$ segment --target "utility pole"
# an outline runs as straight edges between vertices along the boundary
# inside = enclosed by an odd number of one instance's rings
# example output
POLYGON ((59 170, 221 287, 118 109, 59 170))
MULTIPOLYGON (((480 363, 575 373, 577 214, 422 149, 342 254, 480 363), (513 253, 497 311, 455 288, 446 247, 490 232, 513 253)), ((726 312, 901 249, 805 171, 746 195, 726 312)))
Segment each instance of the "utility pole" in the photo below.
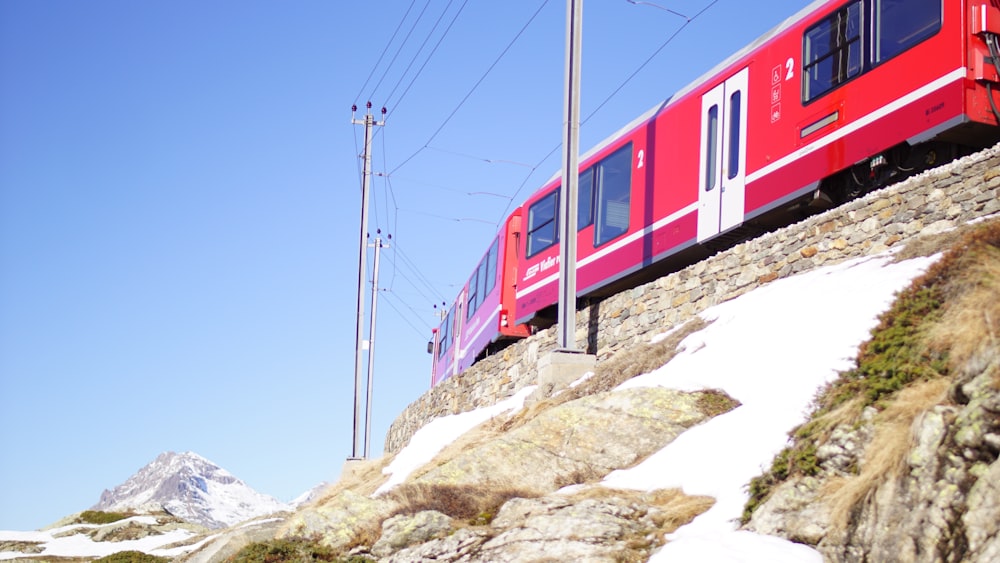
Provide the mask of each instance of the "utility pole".
POLYGON ((563 125, 563 141, 564 155, 562 169, 562 183, 560 188, 559 223, 560 251, 557 348, 538 361, 538 381, 540 385, 560 390, 593 369, 596 363, 596 355, 588 354, 576 347, 576 290, 578 187, 579 181, 579 111, 582 28, 582 0, 567 0, 564 116, 563 125))
POLYGON ((362 449, 361 417, 362 407, 362 374, 361 370, 364 342, 363 337, 364 315, 363 297, 366 284, 366 274, 368 205, 371 177, 371 158, 372 130, 374 126, 383 126, 386 109, 382 108, 383 121, 376 121, 371 112, 372 103, 368 101, 367 110, 363 120, 354 119, 354 114, 357 110, 356 106, 352 106, 352 125, 365 125, 365 136, 363 158, 361 223, 360 229, 359 272, 358 285, 355 372, 353 438, 352 453, 348 461, 365 459, 359 456, 362 449))
POLYGON ((565 75, 566 87, 564 101, 563 139, 564 151, 559 216, 561 250, 560 257, 560 267, 558 337, 558 348, 568 352, 576 352, 576 296, 577 220, 579 172, 579 112, 583 0, 567 0, 565 75))
POLYGON ((371 314, 370 323, 366 405, 365 431, 364 448, 364 459, 368 458, 370 454, 371 415, 373 394, 373 377, 375 350, 375 345, 377 310, 379 287, 378 283, 380 266, 380 252, 383 247, 381 237, 377 236, 374 245, 374 259, 371 314))

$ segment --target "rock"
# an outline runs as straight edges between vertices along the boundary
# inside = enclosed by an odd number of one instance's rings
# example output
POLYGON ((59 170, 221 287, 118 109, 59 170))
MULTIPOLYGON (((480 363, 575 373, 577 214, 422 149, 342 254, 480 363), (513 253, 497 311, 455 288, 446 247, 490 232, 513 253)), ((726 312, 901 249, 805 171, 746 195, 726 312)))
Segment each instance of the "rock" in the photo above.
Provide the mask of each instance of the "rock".
POLYGON ((753 514, 746 528, 758 533, 776 536, 811 545, 816 545, 828 534, 831 524, 830 506, 822 500, 822 480, 810 477, 804 477, 787 481, 778 486, 771 495, 753 514))
MULTIPOLYGON (((647 538, 658 528, 649 516, 649 510, 622 498, 588 499, 578 502, 563 497, 550 496, 536 499, 514 499, 505 504, 491 526, 501 532, 483 544, 475 561, 511 562, 553 560, 581 562, 613 562, 623 560, 623 554, 631 549, 627 544, 630 540, 647 538)), ((635 544, 649 548, 653 545, 652 540, 635 544)))
POLYGON ((831 431, 829 441, 817 448, 816 456, 820 471, 816 477, 797 477, 780 484, 754 512, 747 528, 759 533, 772 534, 813 545, 823 554, 824 560, 834 562, 879 561, 937 562, 942 561, 1000 561, 1000 463, 993 435, 1000 435, 1000 416, 991 409, 1000 395, 995 374, 998 354, 994 353, 991 361, 974 360, 979 373, 960 375, 953 384, 948 397, 962 400, 958 405, 938 404, 916 416, 908 432, 912 440, 904 454, 902 471, 866 477, 874 480, 846 515, 847 523, 842 528, 831 517, 839 497, 851 486, 852 474, 877 452, 868 452, 875 426, 883 422, 869 415, 858 427, 840 426, 831 431), (830 487, 833 479, 849 478, 846 486, 830 487))
POLYGON ((1000 461, 995 461, 989 467, 979 478, 968 493, 967 506, 967 511, 961 518, 963 526, 967 531, 969 552, 977 553, 980 561, 1000 561, 1000 461))
POLYGON ((555 490, 566 485, 597 479, 616 469, 631 466, 669 443, 684 430, 709 418, 702 409, 707 408, 699 401, 710 394, 705 392, 684 392, 660 388, 642 388, 603 393, 578 399, 546 410, 523 426, 448 461, 426 473, 414 481, 439 484, 516 483, 521 488, 543 492, 555 490))
POLYGON ((408 563, 455 562, 460 561, 469 562, 474 561, 473 555, 488 538, 488 532, 482 529, 460 528, 451 535, 401 550, 380 560, 381 563, 408 563))
POLYGON ((425 542, 451 532, 452 526, 450 517, 437 511, 429 510, 410 515, 399 515, 391 517, 382 524, 382 535, 372 548, 371 552, 378 557, 385 557, 401 549, 425 542))
POLYGON ((343 548, 352 544, 363 534, 379 530, 391 504, 381 499, 374 499, 346 490, 329 501, 319 505, 314 505, 298 512, 290 518, 278 537, 309 537, 321 535, 323 544, 332 548, 343 548))
POLYGON ((274 538, 283 524, 283 520, 273 519, 267 519, 248 523, 236 528, 231 528, 225 531, 195 551, 174 559, 179 563, 208 563, 225 561, 251 543, 268 541, 274 538))

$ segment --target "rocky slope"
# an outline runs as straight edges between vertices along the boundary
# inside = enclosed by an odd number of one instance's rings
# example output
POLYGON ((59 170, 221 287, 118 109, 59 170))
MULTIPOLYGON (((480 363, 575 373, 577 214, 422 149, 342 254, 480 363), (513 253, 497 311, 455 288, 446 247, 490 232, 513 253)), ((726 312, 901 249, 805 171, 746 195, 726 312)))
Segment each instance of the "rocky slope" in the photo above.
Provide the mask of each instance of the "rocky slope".
POLYGON ((748 529, 790 538, 817 546, 827 561, 1000 561, 1000 298, 1000 220, 966 235, 930 272, 901 297, 883 321, 879 335, 860 353, 857 368, 843 377, 820 397, 814 419, 794 433, 795 441, 767 478, 772 488, 750 517, 748 529), (891 380, 897 389, 874 383, 891 380))
MULTIPOLYGON (((565 485, 592 481, 617 468, 629 466, 658 450, 688 428, 738 405, 718 392, 683 392, 664 389, 645 389, 618 393, 604 392, 556 405, 547 405, 524 419, 498 418, 495 427, 483 428, 453 445, 429 467, 385 495, 369 496, 382 480, 379 462, 359 469, 318 502, 295 513, 275 531, 279 538, 323 537, 323 545, 343 553, 354 549, 357 555, 388 561, 458 560, 463 555, 477 561, 531 561, 554 554, 578 561, 612 560, 623 553, 645 558, 664 534, 713 504, 711 498, 690 498, 675 490, 652 494, 610 490, 555 493, 565 485)), ((222 561, 244 545, 245 531, 233 537, 225 537, 185 561, 222 561)))
MULTIPOLYGON (((1000 551, 1000 348, 996 320, 1000 313, 1000 220, 957 243, 954 235, 939 236, 912 253, 927 255, 949 245, 956 249, 898 299, 861 351, 856 365, 826 388, 811 419, 791 434, 794 438, 769 471, 748 485, 753 493, 742 532, 715 542, 728 544, 733 561, 995 561, 1000 551), (787 544, 766 560, 741 547, 758 533, 802 543, 799 551, 787 544)), ((599 485, 611 471, 635 465, 684 435, 741 405, 724 393, 647 388, 615 390, 618 382, 637 374, 648 349, 633 349, 614 360, 622 364, 578 388, 563 390, 513 414, 498 414, 449 446, 387 493, 377 494, 390 460, 377 460, 355 467, 320 499, 285 519, 227 533, 181 561, 224 561, 249 545, 259 553, 318 553, 378 561, 707 561, 710 539, 696 551, 672 550, 688 523, 718 503, 712 496, 686 495, 679 489, 625 490, 599 485)), ((685 336, 681 331, 663 347, 671 348, 685 336)), ((671 463, 690 464, 700 461, 685 457, 671 463)), ((781 398, 787 391, 776 387, 771 392, 781 398)), ((703 346, 696 337, 686 345, 703 346)))

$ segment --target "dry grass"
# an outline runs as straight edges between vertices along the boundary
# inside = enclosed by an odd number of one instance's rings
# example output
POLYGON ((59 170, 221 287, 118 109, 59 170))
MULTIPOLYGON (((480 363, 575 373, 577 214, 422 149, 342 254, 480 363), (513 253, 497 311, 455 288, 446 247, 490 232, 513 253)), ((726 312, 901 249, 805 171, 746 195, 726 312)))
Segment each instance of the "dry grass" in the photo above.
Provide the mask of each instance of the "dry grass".
POLYGON ((930 329, 927 342, 933 348, 948 351, 950 365, 954 369, 965 364, 968 360, 988 346, 996 348, 1000 339, 1000 248, 990 246, 976 253, 976 262, 969 267, 967 273, 950 284, 948 290, 956 295, 950 299, 940 322, 930 329))
POLYGON ((500 507, 512 498, 533 498, 541 496, 541 492, 497 483, 487 483, 472 485, 458 485, 415 483, 403 483, 393 489, 383 496, 396 505, 389 517, 400 514, 413 514, 427 510, 435 510, 456 519, 469 521, 474 524, 486 524, 490 522, 500 507))
MULTIPOLYGON (((876 432, 859 476, 831 482, 829 492, 836 492, 836 519, 843 525, 852 509, 901 464, 910 445, 910 427, 916 417, 930 407, 946 400, 945 390, 972 359, 984 358, 989 350, 997 350, 1000 315, 1000 219, 965 227, 952 232, 923 238, 908 246, 900 259, 943 252, 943 256, 899 295, 888 312, 883 313, 871 339, 860 347, 856 368, 844 373, 817 396, 811 420, 794 431, 794 444, 778 455, 767 473, 751 481, 744 522, 776 486, 794 475, 815 475, 822 470, 815 455, 818 447, 829 439, 831 430, 839 424, 853 424, 868 404, 881 409, 876 432)), ((1000 368, 995 367, 995 383, 1000 389, 1000 368)))
POLYGON ((877 417, 875 423, 875 435, 866 450, 865 458, 859 475, 830 481, 824 492, 826 497, 834 499, 831 506, 831 521, 838 530, 844 530, 855 507, 880 485, 891 479, 899 476, 906 465, 906 458, 914 443, 912 432, 913 423, 920 415, 944 401, 950 381, 946 378, 917 383, 900 391, 877 417))
POLYGON ((357 525, 351 528, 351 539, 342 547, 342 551, 349 552, 356 548, 370 549, 381 538, 382 532, 382 522, 378 521, 372 521, 357 525))
POLYGON ((712 507, 715 503, 715 498, 708 496, 692 496, 684 494, 682 490, 677 488, 667 489, 660 489, 648 492, 642 491, 609 488, 598 486, 590 486, 565 496, 575 502, 591 499, 598 500, 613 499, 620 499, 630 503, 646 505, 657 508, 660 513, 656 515, 655 520, 660 532, 664 534, 670 533, 689 522, 712 507))
POLYGON ((679 489, 660 489, 649 492, 607 488, 599 486, 591 486, 567 495, 575 503, 590 499, 623 502, 631 505, 648 506, 652 508, 648 513, 656 529, 643 531, 633 537, 624 538, 627 550, 616 555, 615 561, 626 562, 638 562, 648 560, 650 550, 666 543, 665 536, 675 531, 712 507, 715 503, 715 498, 707 496, 688 496, 679 489))
POLYGON ((810 422, 817 424, 816 429, 826 434, 830 432, 835 428, 841 426, 854 425, 859 421, 864 407, 864 400, 860 396, 850 399, 830 410, 822 412, 819 416, 814 417, 810 422))
POLYGON ((896 262, 922 257, 928 257, 938 253, 944 252, 953 246, 975 226, 969 225, 964 225, 952 230, 936 234, 919 236, 909 241, 895 257, 896 262))
POLYGON ((686 495, 679 489, 667 489, 652 492, 654 506, 660 507, 661 512, 656 519, 661 536, 674 532, 680 527, 689 523, 696 517, 710 509, 716 502, 713 497, 705 496, 692 496, 686 495))
POLYGON ((338 482, 325 489, 312 504, 323 505, 336 498, 348 490, 361 495, 370 496, 389 478, 381 472, 396 456, 390 455, 378 459, 356 462, 349 471, 345 470, 338 482))
MULTIPOLYGON (((945 357, 947 366, 942 375, 954 373, 986 345, 997 345, 997 319, 1000 319, 1000 222, 995 222, 965 228, 954 236, 936 238, 938 243, 946 242, 952 246, 939 261, 914 283, 914 287, 933 288, 941 298, 941 314, 928 317, 926 327, 918 332, 915 348, 933 352, 929 356, 945 357)), ((916 418, 934 406, 945 402, 952 376, 937 379, 917 380, 888 398, 876 420, 876 431, 857 476, 833 480, 827 484, 825 493, 832 497, 831 513, 833 525, 841 530, 847 526, 853 510, 881 484, 898 476, 905 467, 906 456, 913 446, 912 426, 916 418)), ((925 241, 923 247, 926 252, 930 243, 925 241)), ((940 247, 931 249, 938 253, 940 247)))

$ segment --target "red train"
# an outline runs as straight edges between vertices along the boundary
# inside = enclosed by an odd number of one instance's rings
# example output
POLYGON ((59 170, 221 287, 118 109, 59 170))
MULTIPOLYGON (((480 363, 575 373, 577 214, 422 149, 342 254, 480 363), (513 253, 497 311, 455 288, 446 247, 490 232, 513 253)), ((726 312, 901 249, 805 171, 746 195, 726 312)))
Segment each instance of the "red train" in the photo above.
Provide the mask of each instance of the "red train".
MULTIPOLYGON (((733 244, 1000 140, 1000 58, 1000 0, 818 0, 580 157, 577 283, 579 300, 599 298, 675 270, 733 244)), ((428 346, 433 355, 432 385, 459 372, 507 340, 527 336, 533 327, 549 326, 555 319, 559 250, 557 221, 559 178, 542 186, 511 214, 428 346)))

